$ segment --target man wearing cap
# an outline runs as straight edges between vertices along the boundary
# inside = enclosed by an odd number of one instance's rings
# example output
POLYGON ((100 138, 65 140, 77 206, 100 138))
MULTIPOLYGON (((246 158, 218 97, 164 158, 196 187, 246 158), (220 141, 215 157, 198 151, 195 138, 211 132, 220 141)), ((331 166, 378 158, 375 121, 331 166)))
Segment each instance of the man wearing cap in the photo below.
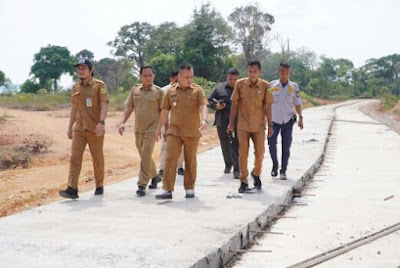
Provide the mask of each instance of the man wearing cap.
POLYGON ((156 134, 156 139, 159 140, 161 136, 161 128, 168 120, 169 111, 171 111, 171 121, 167 131, 167 140, 166 159, 164 172, 163 189, 162 194, 156 195, 156 199, 172 199, 172 190, 173 192, 176 176, 176 169, 179 156, 183 144, 185 163, 184 186, 186 193, 186 198, 194 198, 195 194, 194 190, 197 173, 197 150, 201 132, 207 127, 208 121, 207 100, 201 87, 193 83, 194 73, 192 64, 181 64, 179 68, 178 82, 168 90, 164 99, 161 113, 156 134))
POLYGON ((219 84, 210 94, 208 98, 208 101, 212 109, 216 110, 214 124, 217 128, 218 135, 225 164, 224 174, 230 173, 233 166, 233 175, 235 179, 238 179, 240 174, 238 156, 239 158, 239 145, 237 135, 237 130, 227 134, 227 126, 229 125, 231 105, 231 98, 236 81, 240 78, 240 72, 235 68, 230 68, 228 72, 227 78, 225 82, 219 84))
POLYGON ((66 190, 60 190, 59 193, 61 197, 74 199, 78 198, 78 180, 81 170, 83 153, 88 143, 93 162, 96 187, 95 195, 102 195, 104 191, 103 187, 104 181, 104 156, 103 151, 105 127, 105 121, 108 109, 109 98, 107 88, 104 82, 93 77, 94 73, 94 67, 90 60, 81 58, 76 66, 78 75, 80 82, 75 83, 71 91, 71 108, 70 117, 67 135, 69 139, 72 139, 72 144, 70 165, 68 182, 68 186, 66 190))
POLYGON ((273 165, 271 176, 275 178, 278 174, 279 163, 277 156, 277 138, 280 132, 281 133, 282 141, 282 156, 280 174, 280 179, 285 180, 287 179, 286 171, 290 154, 290 149, 292 141, 292 136, 293 126, 296 121, 296 117, 294 111, 295 109, 299 117, 298 126, 303 130, 303 121, 300 92, 299 88, 297 84, 289 80, 290 72, 290 65, 284 62, 280 64, 279 73, 279 79, 272 81, 270 90, 273 96, 274 101, 272 105, 272 115, 273 135, 268 138, 269 149, 273 165))
POLYGON ((227 130, 229 132, 234 131, 235 127, 235 117, 238 116, 238 124, 237 128, 239 141, 239 151, 240 183, 239 193, 244 193, 249 190, 247 178, 249 174, 247 165, 248 165, 249 141, 251 137, 254 144, 255 156, 254 167, 251 173, 254 181, 254 186, 257 190, 261 190, 262 184, 260 178, 265 149, 264 147, 265 141, 266 118, 268 122, 268 136, 272 136, 271 112, 272 94, 268 91, 269 87, 268 82, 259 78, 261 74, 261 65, 259 61, 252 61, 248 63, 248 77, 237 80, 232 96, 232 105, 230 117, 230 123, 227 130))
POLYGON ((163 93, 162 89, 154 84, 155 75, 152 66, 144 66, 140 68, 140 79, 142 83, 133 86, 125 103, 126 105, 124 114, 119 127, 119 131, 120 135, 123 135, 125 128, 125 123, 128 119, 133 111, 135 112, 135 142, 141 158, 137 195, 138 197, 145 196, 146 192, 145 190, 150 180, 151 180, 150 189, 155 189, 161 180, 157 172, 156 166, 152 158, 152 156, 155 144, 155 134, 161 109, 161 106, 163 98, 163 93))
MULTIPOLYGON (((161 148, 160 155, 159 172, 159 176, 163 177, 166 155, 166 138, 165 140, 166 134, 166 130, 168 127, 169 122, 167 122, 165 126, 162 127, 161 132, 161 148)), ((170 84, 167 85, 162 88, 164 95, 178 80, 178 71, 172 71, 170 75, 170 84)), ((177 172, 178 174, 183 176, 184 174, 184 170, 183 165, 184 157, 183 146, 178 161, 178 166, 177 172)), ((169 120, 167 121, 170 121, 170 116, 169 114, 169 120)))

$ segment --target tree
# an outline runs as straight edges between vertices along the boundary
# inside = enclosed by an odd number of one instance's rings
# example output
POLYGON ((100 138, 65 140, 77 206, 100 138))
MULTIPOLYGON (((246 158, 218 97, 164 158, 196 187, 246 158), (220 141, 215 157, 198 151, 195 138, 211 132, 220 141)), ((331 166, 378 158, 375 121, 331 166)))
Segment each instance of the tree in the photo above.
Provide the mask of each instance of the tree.
POLYGON ((173 55, 169 55, 161 53, 160 53, 156 56, 155 56, 150 60, 149 65, 153 66, 156 75, 154 83, 157 85, 161 86, 165 85, 169 83, 169 78, 171 71, 177 69, 175 62, 175 58, 173 55))
POLYGON ((224 79, 228 68, 232 66, 232 62, 230 62, 228 57, 230 53, 230 49, 228 43, 232 36, 231 30, 227 23, 219 13, 207 3, 208 4, 203 4, 199 10, 195 9, 192 22, 186 26, 184 36, 184 43, 182 51, 182 54, 177 57, 177 62, 189 62, 194 65, 196 75, 210 80, 217 81, 224 79))
POLYGON ((129 25, 122 26, 117 36, 113 41, 108 42, 107 44, 115 49, 114 54, 116 56, 120 56, 125 57, 134 62, 134 67, 137 73, 139 69, 145 65, 146 53, 146 42, 149 40, 150 34, 153 28, 150 24, 145 22, 144 23, 136 22, 129 25))
POLYGON ((70 51, 65 47, 48 45, 47 47, 42 47, 38 53, 34 55, 34 63, 31 69, 32 74, 39 79, 40 87, 45 88, 46 81, 49 79, 53 79, 54 90, 57 90, 57 82, 63 73, 68 73, 72 75, 74 73, 73 60, 71 56, 70 51))
POLYGON ((110 93, 116 93, 122 90, 129 90, 137 81, 132 74, 132 68, 133 70, 132 62, 126 59, 117 59, 119 60, 108 58, 103 58, 96 64, 96 68, 95 77, 103 80, 106 84, 110 93))
POLYGON ((26 93, 35 93, 35 94, 39 91, 40 87, 40 85, 34 81, 30 79, 27 79, 21 86, 21 92, 26 93))
POLYGON ((0 86, 3 86, 6 82, 6 77, 4 72, 0 70, 0 86))
POLYGON ((168 55, 176 55, 181 52, 183 45, 183 28, 179 28, 175 23, 171 22, 165 22, 155 27, 150 31, 149 38, 146 42, 145 47, 146 62, 150 62, 151 58, 158 55, 160 53, 168 55))
POLYGON ((274 17, 268 13, 263 13, 258 6, 247 6, 237 8, 230 14, 229 19, 234 26, 233 28, 235 33, 235 43, 240 45, 246 58, 247 62, 257 59, 260 59, 262 55, 266 53, 269 39, 267 34, 271 31, 271 26, 275 21, 274 17))
POLYGON ((94 60, 94 53, 86 49, 84 49, 82 50, 75 55, 75 56, 77 59, 82 58, 86 58, 92 61, 94 60))

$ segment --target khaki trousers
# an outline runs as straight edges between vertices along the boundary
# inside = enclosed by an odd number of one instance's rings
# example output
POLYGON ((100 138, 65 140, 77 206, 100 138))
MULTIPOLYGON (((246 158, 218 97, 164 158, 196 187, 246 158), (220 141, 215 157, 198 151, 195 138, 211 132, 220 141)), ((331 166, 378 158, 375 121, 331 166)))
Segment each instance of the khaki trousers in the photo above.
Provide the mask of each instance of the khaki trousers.
MULTIPOLYGON (((165 140, 164 139, 165 127, 162 127, 161 132, 161 144, 160 159, 159 170, 164 170, 165 163, 166 157, 166 150, 167 144, 165 140)), ((184 154, 183 149, 182 147, 181 153, 178 160, 177 168, 183 168, 184 154)))
POLYGON ((177 165, 182 146, 183 146, 184 150, 185 171, 184 178, 184 188, 187 190, 194 189, 197 173, 197 150, 200 137, 181 137, 172 135, 168 135, 167 139, 166 158, 164 170, 163 189, 169 191, 173 191, 175 183, 177 165))
POLYGON ((253 169, 254 175, 258 176, 261 174, 263 158, 264 158, 265 146, 264 148, 265 142, 265 131, 255 132, 248 132, 238 129, 239 151, 239 156, 240 180, 248 184, 247 176, 249 175, 248 168, 249 140, 252 139, 254 145, 255 155, 254 167, 253 169))
POLYGON ((141 158, 139 175, 139 179, 137 185, 140 186, 146 187, 149 181, 154 178, 158 175, 157 171, 156 166, 152 157, 153 152, 155 144, 155 133, 151 132, 145 133, 135 133, 135 142, 136 146, 141 158))
POLYGON ((92 157, 94 169, 94 173, 96 188, 103 187, 104 181, 104 173, 105 173, 103 148, 104 142, 104 135, 98 137, 95 132, 89 131, 74 130, 73 135, 71 153, 70 166, 69 173, 68 186, 78 190, 78 181, 81 170, 82 164, 83 155, 85 148, 88 143, 89 149, 92 157))

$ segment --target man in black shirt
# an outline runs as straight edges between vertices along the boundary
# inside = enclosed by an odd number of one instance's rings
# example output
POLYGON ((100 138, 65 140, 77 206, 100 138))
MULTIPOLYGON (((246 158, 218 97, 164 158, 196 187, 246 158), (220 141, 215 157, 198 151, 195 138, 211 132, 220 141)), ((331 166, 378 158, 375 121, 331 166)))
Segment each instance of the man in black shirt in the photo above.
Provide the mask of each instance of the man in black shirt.
POLYGON ((216 110, 214 126, 216 125, 223 155, 225 164, 225 168, 224 173, 230 173, 232 168, 234 169, 233 174, 235 179, 238 179, 240 174, 239 170, 238 151, 239 145, 237 135, 237 130, 227 134, 227 127, 229 124, 231 105, 231 96, 236 82, 240 77, 239 71, 235 68, 231 68, 228 73, 226 82, 219 84, 210 94, 208 98, 209 104, 212 109, 216 110))

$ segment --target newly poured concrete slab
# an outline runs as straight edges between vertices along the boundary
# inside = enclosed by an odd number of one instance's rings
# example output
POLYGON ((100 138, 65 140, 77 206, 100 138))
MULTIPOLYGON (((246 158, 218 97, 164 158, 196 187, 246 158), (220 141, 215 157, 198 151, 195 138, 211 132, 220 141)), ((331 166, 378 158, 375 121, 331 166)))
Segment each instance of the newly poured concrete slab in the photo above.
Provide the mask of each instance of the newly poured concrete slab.
MULTIPOLYGON (((241 229, 279 200, 286 198, 291 188, 321 156, 332 119, 334 105, 305 110, 305 129, 301 131, 295 126, 293 144, 287 181, 274 180, 269 176, 271 165, 267 146, 265 156, 262 178, 263 184, 263 193, 243 195, 241 199, 226 199, 228 193, 237 193, 239 181, 233 179, 231 174, 225 176, 222 171, 224 166, 220 147, 198 155, 198 177, 196 189, 196 198, 192 200, 185 199, 181 176, 177 178, 177 185, 173 200, 169 202, 156 201, 154 195, 160 190, 148 191, 147 197, 139 198, 135 196, 137 177, 106 187, 104 197, 95 197, 92 192, 81 194, 80 200, 74 201, 65 200, 0 219, 0 253, 1 267, 164 267, 189 267, 228 241, 241 229)), ((253 152, 251 148, 249 165, 253 160, 253 152)), ((120 159, 128 162, 130 159, 120 159)))

